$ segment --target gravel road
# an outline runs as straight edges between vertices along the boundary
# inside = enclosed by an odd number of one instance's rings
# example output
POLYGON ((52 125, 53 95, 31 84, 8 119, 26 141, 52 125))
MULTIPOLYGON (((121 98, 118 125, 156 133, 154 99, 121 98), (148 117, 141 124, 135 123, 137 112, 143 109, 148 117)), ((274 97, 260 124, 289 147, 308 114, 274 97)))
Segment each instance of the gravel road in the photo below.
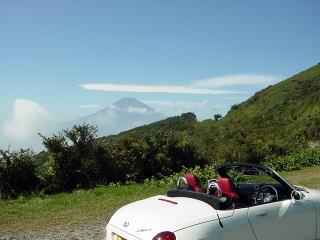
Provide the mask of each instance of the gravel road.
POLYGON ((0 240, 103 240, 105 224, 95 224, 93 225, 80 226, 69 228, 64 228, 57 230, 50 230, 43 232, 37 234, 33 236, 17 235, 12 235, 0 236, 0 240))

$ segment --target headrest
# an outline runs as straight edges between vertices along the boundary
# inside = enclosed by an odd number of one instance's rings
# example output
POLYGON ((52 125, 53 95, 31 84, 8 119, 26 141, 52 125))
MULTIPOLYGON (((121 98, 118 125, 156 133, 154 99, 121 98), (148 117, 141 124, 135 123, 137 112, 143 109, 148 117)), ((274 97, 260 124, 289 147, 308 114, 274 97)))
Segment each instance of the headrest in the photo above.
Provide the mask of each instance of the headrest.
POLYGON ((205 191, 201 188, 199 179, 198 178, 195 174, 189 173, 185 175, 185 177, 189 184, 188 185, 189 188, 198 192, 203 192, 205 191))

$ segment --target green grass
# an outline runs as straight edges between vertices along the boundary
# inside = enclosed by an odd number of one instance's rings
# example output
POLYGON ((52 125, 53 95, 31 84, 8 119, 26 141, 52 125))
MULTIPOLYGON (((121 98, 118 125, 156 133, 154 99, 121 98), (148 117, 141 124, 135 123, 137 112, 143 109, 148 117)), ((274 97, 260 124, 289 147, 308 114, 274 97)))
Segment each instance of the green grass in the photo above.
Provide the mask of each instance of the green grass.
MULTIPOLYGON (((165 185, 137 185, 99 187, 92 190, 81 191, 77 191, 73 193, 66 193, 42 196, 35 196, 28 198, 20 198, 16 200, 0 201, 0 235, 13 234, 27 234, 32 236, 38 232, 44 231, 50 229, 56 229, 68 227, 98 223, 106 223, 115 211, 120 207, 131 202, 158 194, 163 194, 173 186, 165 185)), ((296 171, 280 173, 294 184, 320 189, 320 166, 313 166, 296 171)))
POLYGON ((294 184, 303 186, 316 189, 320 189, 320 166, 314 166, 310 167, 307 167, 300 170, 298 170, 290 172, 281 172, 280 174, 286 178, 289 181, 294 184))
POLYGON ((91 224, 92 223, 107 223, 108 220, 118 208, 133 201, 159 194, 164 194, 170 186, 164 185, 160 186, 132 185, 125 186, 99 187, 92 190, 78 191, 70 194, 66 193, 43 196, 36 196, 29 198, 20 198, 16 200, 0 201, 0 236, 6 234, 25 234, 32 235, 40 231, 44 231, 48 229, 57 229, 71 226, 91 224))

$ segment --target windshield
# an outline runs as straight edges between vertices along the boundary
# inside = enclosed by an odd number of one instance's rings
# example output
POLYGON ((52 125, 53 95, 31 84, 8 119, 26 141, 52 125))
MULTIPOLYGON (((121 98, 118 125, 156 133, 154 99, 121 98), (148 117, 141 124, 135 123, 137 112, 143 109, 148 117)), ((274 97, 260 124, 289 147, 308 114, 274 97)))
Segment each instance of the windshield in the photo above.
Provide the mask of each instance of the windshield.
POLYGON ((273 178, 273 172, 265 172, 255 168, 241 167, 235 167, 227 169, 226 168, 226 172, 228 176, 230 176, 235 184, 243 184, 254 183, 275 184, 280 184, 277 180, 273 178))

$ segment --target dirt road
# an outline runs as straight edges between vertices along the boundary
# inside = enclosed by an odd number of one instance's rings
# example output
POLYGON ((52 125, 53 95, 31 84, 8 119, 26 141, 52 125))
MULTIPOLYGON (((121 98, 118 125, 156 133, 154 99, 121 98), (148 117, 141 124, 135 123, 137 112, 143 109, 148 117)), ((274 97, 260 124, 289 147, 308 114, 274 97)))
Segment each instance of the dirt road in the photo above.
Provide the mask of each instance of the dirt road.
POLYGON ((68 228, 64 228, 57 230, 47 230, 49 231, 39 233, 35 235, 30 236, 20 235, 16 235, 0 236, 0 240, 103 240, 104 238, 104 232, 105 224, 96 224, 92 225, 83 226, 68 228))

